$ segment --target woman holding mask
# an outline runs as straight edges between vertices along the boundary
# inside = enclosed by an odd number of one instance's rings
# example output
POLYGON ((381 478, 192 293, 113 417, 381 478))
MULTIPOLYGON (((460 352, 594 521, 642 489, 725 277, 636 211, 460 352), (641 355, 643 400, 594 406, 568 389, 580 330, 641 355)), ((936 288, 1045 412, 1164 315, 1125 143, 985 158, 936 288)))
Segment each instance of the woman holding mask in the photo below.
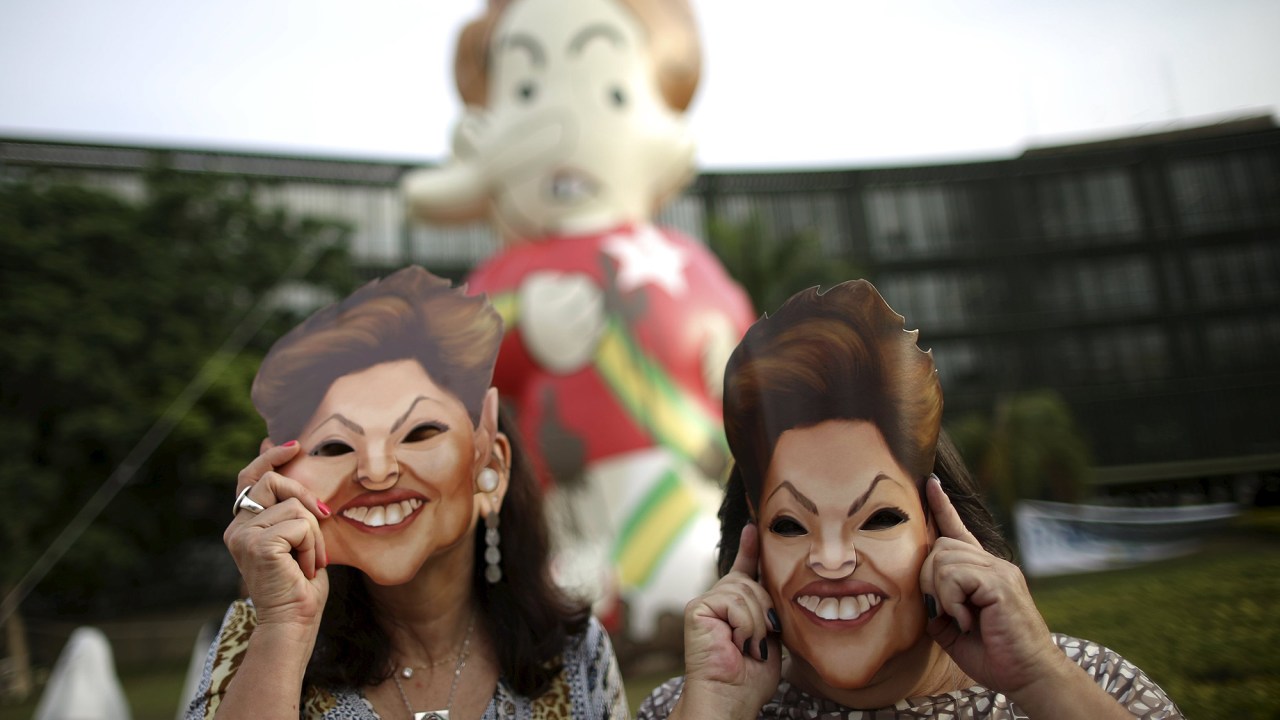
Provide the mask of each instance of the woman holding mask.
POLYGON ((660 686, 640 707, 639 718, 802 718, 1028 717, 1079 718, 1181 717, 1174 703, 1134 665, 1095 643, 1050 633, 960 458, 940 430, 942 398, 931 356, 916 347, 915 336, 866 281, 852 281, 820 294, 816 288, 795 295, 776 313, 755 323, 728 362, 724 395, 726 432, 736 463, 722 508, 721 581, 685 608, 685 675, 660 686))
POLYGON ((584 604, 564 598, 549 578, 547 534, 539 492, 527 469, 519 446, 500 423, 497 393, 489 385, 502 332, 499 317, 482 297, 468 297, 420 268, 410 267, 364 286, 344 301, 320 310, 276 343, 258 371, 253 401, 267 422, 265 450, 240 473, 233 520, 224 535, 251 599, 232 604, 206 663, 203 679, 187 718, 403 718, 626 717, 625 699, 609 640, 584 604))

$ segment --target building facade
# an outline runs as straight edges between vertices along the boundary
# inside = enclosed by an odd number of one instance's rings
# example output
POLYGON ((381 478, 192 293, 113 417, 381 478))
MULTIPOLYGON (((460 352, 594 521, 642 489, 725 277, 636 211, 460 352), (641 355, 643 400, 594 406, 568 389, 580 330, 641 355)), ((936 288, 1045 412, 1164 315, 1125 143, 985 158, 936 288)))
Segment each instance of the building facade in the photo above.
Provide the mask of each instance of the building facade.
MULTIPOLYGON (((1101 490, 1171 484, 1221 488, 1235 481, 1275 480, 1280 471, 1280 130, 1268 116, 1183 131, 1032 151, 1011 159, 946 165, 774 173, 705 173, 664 210, 658 221, 702 238, 712 217, 733 222, 756 217, 776 239, 804 232, 817 237, 825 256, 856 261, 934 353, 947 397, 948 417, 990 410, 1002 397, 1049 387, 1063 396, 1093 448, 1101 490)), ((0 179, 51 173, 137 197, 142 192, 141 171, 159 161, 183 170, 255 178, 264 203, 346 221, 353 229, 351 253, 370 276, 412 262, 457 279, 499 245, 484 224, 444 228, 410 224, 396 186, 409 164, 343 161, 190 150, 166 150, 0 139, 0 179)))

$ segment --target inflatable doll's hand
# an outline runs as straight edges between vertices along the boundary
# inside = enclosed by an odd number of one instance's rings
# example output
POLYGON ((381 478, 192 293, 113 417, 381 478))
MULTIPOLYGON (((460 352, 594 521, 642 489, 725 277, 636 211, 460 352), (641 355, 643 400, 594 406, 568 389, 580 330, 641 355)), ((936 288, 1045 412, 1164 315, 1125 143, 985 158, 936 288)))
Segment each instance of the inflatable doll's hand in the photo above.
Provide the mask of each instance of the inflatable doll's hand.
POLYGON ((592 359, 605 328, 604 296, 602 291, 590 277, 584 274, 541 271, 529 275, 519 288, 518 297, 519 328, 526 348, 537 363, 545 369, 558 374, 570 373, 588 364, 592 359))
POLYGON ((565 152, 576 127, 571 117, 546 114, 504 122, 482 109, 469 108, 454 129, 453 145, 454 157, 441 167, 415 169, 405 174, 401 181, 401 190, 413 215, 427 222, 464 222, 478 219, 484 216, 498 184, 509 184, 543 169, 550 160, 565 152))

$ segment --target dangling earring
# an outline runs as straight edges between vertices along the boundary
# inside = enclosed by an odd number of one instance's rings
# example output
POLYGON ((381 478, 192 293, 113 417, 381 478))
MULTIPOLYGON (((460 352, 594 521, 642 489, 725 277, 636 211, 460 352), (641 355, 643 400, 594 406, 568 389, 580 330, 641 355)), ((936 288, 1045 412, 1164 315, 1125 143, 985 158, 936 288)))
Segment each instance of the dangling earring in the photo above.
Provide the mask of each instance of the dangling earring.
POLYGON ((497 584, 502 578, 502 571, 499 565, 501 559, 499 525, 499 517, 497 512, 492 511, 485 516, 485 541, 486 547, 484 556, 486 561, 485 578, 491 584, 497 584))

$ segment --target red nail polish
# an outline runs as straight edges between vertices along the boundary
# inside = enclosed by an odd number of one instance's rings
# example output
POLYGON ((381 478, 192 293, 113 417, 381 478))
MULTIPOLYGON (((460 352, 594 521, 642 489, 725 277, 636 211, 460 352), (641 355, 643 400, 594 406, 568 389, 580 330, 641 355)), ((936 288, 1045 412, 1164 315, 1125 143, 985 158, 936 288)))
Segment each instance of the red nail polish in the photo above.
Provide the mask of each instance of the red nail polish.
POLYGON ((322 514, 326 517, 330 516, 332 511, 323 501, 317 501, 317 505, 322 514))
POLYGON ((291 447, 298 444, 298 440, 291 440, 287 442, 282 444, 282 447, 291 447))

